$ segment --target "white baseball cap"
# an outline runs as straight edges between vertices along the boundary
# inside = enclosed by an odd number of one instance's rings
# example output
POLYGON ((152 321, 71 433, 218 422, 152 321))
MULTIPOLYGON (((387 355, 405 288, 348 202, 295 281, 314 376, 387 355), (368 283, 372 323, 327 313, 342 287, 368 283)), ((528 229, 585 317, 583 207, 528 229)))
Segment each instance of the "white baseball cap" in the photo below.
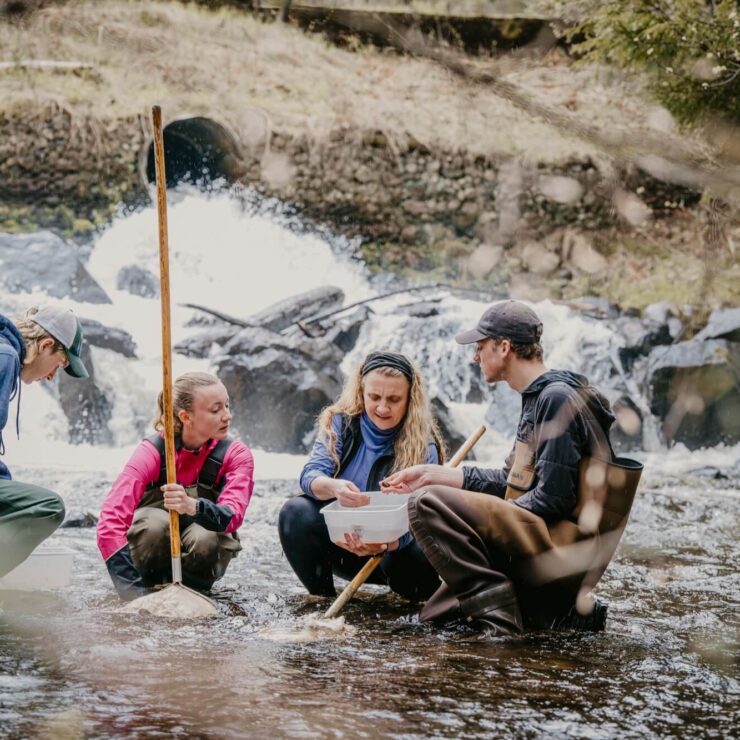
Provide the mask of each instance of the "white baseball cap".
POLYGON ((83 336, 82 328, 80 322, 71 310, 47 305, 42 305, 35 314, 27 317, 40 326, 55 339, 64 346, 69 363, 65 369, 68 374, 77 378, 88 378, 89 374, 80 358, 83 336))

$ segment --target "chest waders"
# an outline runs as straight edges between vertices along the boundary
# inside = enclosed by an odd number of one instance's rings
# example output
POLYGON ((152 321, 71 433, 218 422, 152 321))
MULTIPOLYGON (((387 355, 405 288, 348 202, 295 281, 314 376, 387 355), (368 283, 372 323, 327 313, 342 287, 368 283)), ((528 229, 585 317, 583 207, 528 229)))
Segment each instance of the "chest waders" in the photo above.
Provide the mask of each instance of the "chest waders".
MULTIPOLYGON (((147 586, 171 581, 171 557, 169 545, 169 513, 164 507, 164 495, 160 487, 166 483, 166 461, 164 453, 164 439, 157 434, 146 439, 160 452, 161 464, 159 478, 151 483, 142 496, 127 534, 127 538, 134 564, 147 586)), ((195 517, 180 515, 183 581, 186 585, 199 590, 209 590, 214 581, 223 576, 230 560, 242 549, 236 532, 228 534, 210 529, 198 524, 195 517)), ((221 440, 211 451, 202 467, 195 484, 184 488, 190 498, 202 498, 216 503, 225 479, 215 485, 226 454, 233 440, 221 440)))
MULTIPOLYGON (((546 526, 555 549, 541 555, 527 570, 529 578, 534 582, 546 582, 562 578, 583 575, 582 587, 590 590, 597 584, 613 556, 626 525, 643 469, 642 463, 630 458, 614 456, 607 437, 604 433, 598 444, 599 452, 605 452, 609 459, 601 459, 595 456, 584 456, 579 465, 577 488, 577 504, 570 517, 546 526)), ((536 462, 534 443, 517 440, 515 444, 514 462, 507 478, 506 500, 516 499, 534 487, 536 462)))
POLYGON ((421 621, 445 621, 461 615, 472 621, 487 623, 504 635, 521 631, 523 623, 533 626, 552 626, 568 611, 579 596, 588 594, 599 580, 613 556, 627 521, 643 467, 638 461, 613 456, 605 431, 595 430, 590 447, 596 454, 580 458, 577 485, 577 505, 569 517, 552 523, 510 502, 536 486, 536 449, 534 439, 516 441, 504 499, 489 495, 434 485, 409 501, 409 516, 412 533, 445 583, 428 601, 420 613, 421 621))
MULTIPOLYGON (((218 488, 215 483, 227 452, 233 441, 229 439, 219 441, 209 454, 201 469, 195 484, 184 487, 189 497, 194 498, 204 498, 216 503, 224 482, 223 478, 218 488)), ((160 472, 157 480, 151 482, 136 508, 153 507, 164 509, 164 495, 161 487, 167 483, 164 438, 159 435, 153 435, 146 438, 155 448, 160 456, 160 472)))

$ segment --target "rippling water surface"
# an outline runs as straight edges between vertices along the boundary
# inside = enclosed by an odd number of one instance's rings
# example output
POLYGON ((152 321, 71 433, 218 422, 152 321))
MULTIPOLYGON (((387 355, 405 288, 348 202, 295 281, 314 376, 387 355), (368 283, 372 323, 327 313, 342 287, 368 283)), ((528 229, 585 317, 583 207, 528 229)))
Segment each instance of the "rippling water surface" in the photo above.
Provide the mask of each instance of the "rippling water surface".
MULTIPOLYGON (((737 604, 740 585, 736 539, 740 501, 734 482, 694 478, 651 480, 648 474, 617 557, 600 584, 599 595, 610 603, 607 631, 599 634, 532 634, 519 641, 465 643, 466 631, 439 631, 417 624, 412 607, 378 587, 370 587, 345 609, 347 621, 357 630, 313 642, 296 642, 289 638, 302 630, 306 618, 320 613, 327 604, 305 596, 282 555, 276 535, 276 518, 283 500, 294 492, 292 481, 260 481, 241 534, 244 549, 214 591, 220 617, 206 623, 168 623, 116 614, 117 601, 97 552, 94 529, 61 529, 54 538, 77 552, 72 587, 63 593, 0 593, 0 735, 11 737, 275 737, 483 737, 498 736, 608 737, 641 736, 729 737, 736 733, 740 692, 737 674, 737 604)), ((97 511, 109 482, 95 476, 34 470, 34 480, 61 490, 70 509, 97 511)))

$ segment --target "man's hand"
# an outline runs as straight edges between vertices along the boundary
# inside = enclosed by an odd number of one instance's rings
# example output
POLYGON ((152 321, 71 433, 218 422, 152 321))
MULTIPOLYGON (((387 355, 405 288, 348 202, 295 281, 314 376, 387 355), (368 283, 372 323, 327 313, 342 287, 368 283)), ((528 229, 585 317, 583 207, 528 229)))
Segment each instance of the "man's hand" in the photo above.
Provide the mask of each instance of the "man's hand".
POLYGON ((451 468, 430 464, 413 466, 397 472, 384 479, 380 484, 382 491, 386 493, 410 493, 432 485, 443 485, 457 488, 461 488, 463 483, 463 471, 458 468, 451 468))
POLYGON ((164 493, 164 507, 169 511, 175 511, 179 514, 194 516, 196 515, 196 500, 188 496, 184 488, 178 484, 166 484, 160 488, 164 493))
POLYGON ((360 557, 382 554, 388 552, 392 552, 398 549, 400 541, 396 540, 390 543, 376 544, 372 544, 364 543, 359 535, 355 532, 344 534, 344 541, 339 541, 335 542, 336 545, 360 557))

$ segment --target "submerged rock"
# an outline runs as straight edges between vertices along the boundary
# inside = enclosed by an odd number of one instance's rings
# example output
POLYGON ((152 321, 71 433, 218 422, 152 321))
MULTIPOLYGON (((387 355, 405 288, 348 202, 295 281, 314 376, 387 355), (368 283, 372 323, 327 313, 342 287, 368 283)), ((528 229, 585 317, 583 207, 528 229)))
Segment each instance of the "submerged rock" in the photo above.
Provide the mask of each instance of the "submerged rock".
POLYGON ((97 526, 98 520, 97 516, 90 512, 70 511, 67 514, 60 528, 92 528, 97 526))

